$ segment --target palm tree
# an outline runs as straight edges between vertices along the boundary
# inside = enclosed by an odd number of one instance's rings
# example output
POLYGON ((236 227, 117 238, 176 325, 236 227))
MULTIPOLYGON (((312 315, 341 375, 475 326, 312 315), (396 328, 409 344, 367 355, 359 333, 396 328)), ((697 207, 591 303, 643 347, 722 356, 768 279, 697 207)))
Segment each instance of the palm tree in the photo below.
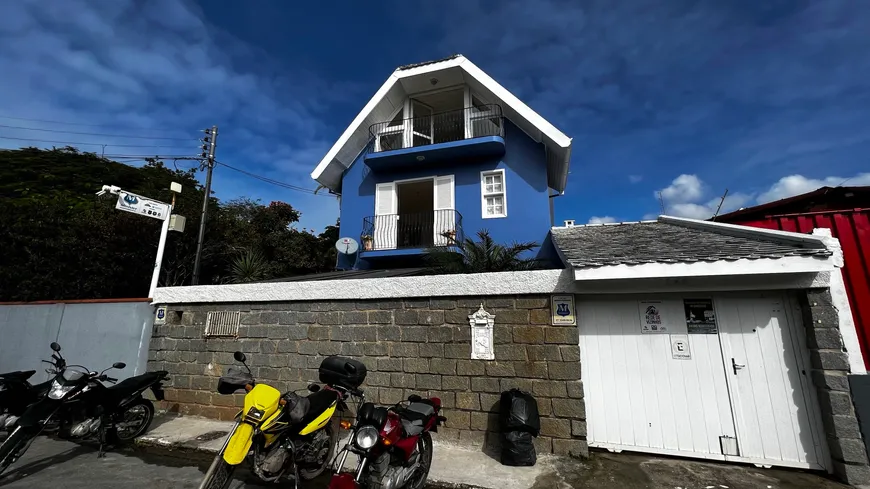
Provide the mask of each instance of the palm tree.
POLYGON ((524 258, 519 256, 540 246, 535 242, 512 243, 506 246, 495 243, 488 231, 484 229, 477 232, 478 241, 468 238, 461 241, 455 241, 449 236, 445 236, 448 240, 448 247, 433 247, 427 250, 425 256, 431 270, 440 273, 474 273, 528 270, 539 267, 539 260, 535 258, 524 258))
POLYGON ((244 249, 239 252, 232 262, 230 268, 230 273, 228 279, 229 283, 247 283, 262 280, 269 278, 272 271, 272 265, 266 258, 261 251, 254 249, 244 249))

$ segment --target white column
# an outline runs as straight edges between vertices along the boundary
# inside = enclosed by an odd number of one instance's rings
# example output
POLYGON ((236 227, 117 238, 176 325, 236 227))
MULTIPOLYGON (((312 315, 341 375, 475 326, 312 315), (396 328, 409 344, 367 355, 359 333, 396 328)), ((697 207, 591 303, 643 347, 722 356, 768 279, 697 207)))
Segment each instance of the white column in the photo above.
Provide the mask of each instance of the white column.
POLYGON ((162 225, 158 246, 156 259, 152 276, 148 297, 153 299, 162 265, 162 261, 165 249, 165 246, 169 230, 170 218, 172 214, 173 208, 172 206, 167 204, 168 211, 162 225))

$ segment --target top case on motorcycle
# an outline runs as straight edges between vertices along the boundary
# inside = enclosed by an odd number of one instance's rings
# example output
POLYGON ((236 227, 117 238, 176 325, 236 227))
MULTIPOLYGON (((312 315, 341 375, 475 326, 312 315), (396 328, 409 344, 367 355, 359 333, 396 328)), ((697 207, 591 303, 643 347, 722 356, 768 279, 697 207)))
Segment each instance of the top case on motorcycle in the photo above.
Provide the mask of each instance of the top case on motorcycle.
POLYGON ((410 403, 408 407, 403 409, 399 413, 405 433, 409 436, 419 435, 424 430, 425 425, 429 418, 435 414, 434 406, 430 403, 423 401, 410 403))

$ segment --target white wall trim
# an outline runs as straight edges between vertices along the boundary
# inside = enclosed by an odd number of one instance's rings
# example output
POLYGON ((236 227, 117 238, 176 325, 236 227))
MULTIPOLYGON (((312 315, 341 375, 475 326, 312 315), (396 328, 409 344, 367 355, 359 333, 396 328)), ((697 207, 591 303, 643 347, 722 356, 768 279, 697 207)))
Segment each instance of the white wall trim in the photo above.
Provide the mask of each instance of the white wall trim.
POLYGON ((691 228, 754 239, 761 237, 773 238, 780 241, 804 245, 809 248, 824 248, 825 244, 824 240, 816 236, 806 234, 731 224, 712 221, 707 221, 662 215, 658 217, 658 222, 673 224, 691 228))
POLYGON ((746 259, 727 261, 684 263, 656 263, 636 265, 617 265, 592 268, 574 269, 574 276, 576 281, 618 280, 678 277, 698 277, 744 275, 814 273, 836 270, 836 267, 831 257, 823 258, 797 256, 774 259, 767 258, 754 260, 746 259))
POLYGON ((708 278, 696 277, 677 279, 617 280, 607 282, 575 282, 572 269, 531 271, 384 278, 221 285, 157 288, 154 300, 155 304, 265 302, 282 302, 324 300, 352 300, 433 297, 568 293, 596 295, 609 294, 753 290, 780 290, 828 287, 829 273, 715 277, 708 278))
MULTIPOLYGON (((856 374, 863 374, 867 373, 855 323, 844 280, 841 269, 831 274, 829 289, 833 305, 838 313, 838 325, 849 360, 851 373, 856 374)), ((838 263, 838 267, 843 267, 843 254, 839 240, 833 237, 830 228, 817 228, 813 230, 813 235, 825 241, 826 246, 834 253, 834 260, 838 263)))

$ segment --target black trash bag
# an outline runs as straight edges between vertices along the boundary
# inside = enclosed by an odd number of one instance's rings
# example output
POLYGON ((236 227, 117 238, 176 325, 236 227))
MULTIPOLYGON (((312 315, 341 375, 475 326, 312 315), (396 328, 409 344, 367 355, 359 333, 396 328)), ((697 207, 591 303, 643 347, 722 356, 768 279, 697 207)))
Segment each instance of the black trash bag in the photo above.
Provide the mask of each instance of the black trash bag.
POLYGON ((520 431, 527 432, 537 437, 540 432, 540 420, 537 403, 534 397, 528 393, 515 388, 501 393, 499 413, 500 421, 500 428, 502 432, 515 431, 520 431))
POLYGON ((508 466, 534 466, 536 463, 536 452, 532 434, 522 431, 510 431, 501 433, 502 443, 501 450, 501 464, 508 466))

